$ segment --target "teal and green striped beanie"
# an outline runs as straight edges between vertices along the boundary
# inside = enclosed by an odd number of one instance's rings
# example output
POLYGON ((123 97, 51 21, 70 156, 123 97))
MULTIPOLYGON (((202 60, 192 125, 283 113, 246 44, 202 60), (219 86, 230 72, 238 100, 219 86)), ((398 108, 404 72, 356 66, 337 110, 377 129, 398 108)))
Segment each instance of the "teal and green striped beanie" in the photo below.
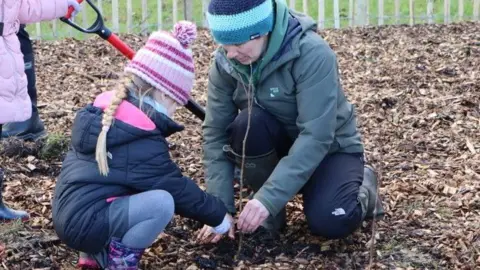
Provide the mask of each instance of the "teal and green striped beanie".
POLYGON ((273 0, 211 0, 208 7, 207 16, 209 27, 213 37, 217 43, 224 45, 241 44, 266 34, 272 31, 274 21, 273 0))

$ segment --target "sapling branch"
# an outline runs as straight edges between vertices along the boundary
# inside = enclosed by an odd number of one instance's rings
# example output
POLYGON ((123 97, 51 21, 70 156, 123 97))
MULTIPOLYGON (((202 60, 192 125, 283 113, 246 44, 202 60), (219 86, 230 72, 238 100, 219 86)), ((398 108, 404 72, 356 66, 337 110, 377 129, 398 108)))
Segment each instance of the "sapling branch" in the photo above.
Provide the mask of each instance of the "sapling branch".
MULTIPOLYGON (((250 128, 251 122, 250 124, 251 118, 251 113, 253 105, 253 84, 252 80, 253 76, 253 69, 250 63, 250 74, 248 82, 248 86, 243 85, 247 98, 247 110, 248 114, 246 131, 244 137, 242 144, 242 158, 240 172, 240 192, 239 196, 240 202, 239 206, 240 214, 243 210, 243 188, 244 172, 246 152, 246 144, 250 128)), ((240 254, 242 248, 243 238, 243 233, 240 233, 239 242, 236 258, 238 258, 240 254)))
MULTIPOLYGON (((375 244, 376 236, 375 238, 376 232, 376 219, 377 211, 376 206, 373 213, 372 227, 371 246, 370 245, 369 264, 370 265, 369 269, 373 269, 371 268, 374 264, 375 248, 375 244)), ((378 181, 377 183, 375 201, 375 206, 377 205, 379 194, 379 188, 381 183, 381 179, 382 171, 380 168, 377 168, 378 181)), ((381 167, 381 166, 382 165, 378 166, 381 167)))

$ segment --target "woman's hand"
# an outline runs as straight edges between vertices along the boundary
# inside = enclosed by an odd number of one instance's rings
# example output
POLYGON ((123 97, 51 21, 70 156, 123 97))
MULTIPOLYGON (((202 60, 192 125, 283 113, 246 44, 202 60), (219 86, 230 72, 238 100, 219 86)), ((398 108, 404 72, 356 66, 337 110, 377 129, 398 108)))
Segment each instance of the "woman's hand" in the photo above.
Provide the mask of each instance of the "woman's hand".
MULTIPOLYGON (((223 238, 224 234, 218 234, 214 232, 216 230, 210 226, 206 225, 205 224, 203 228, 202 228, 197 236, 197 242, 201 244, 212 243, 216 243, 221 239, 223 238)), ((234 232, 235 234, 235 229, 233 217, 229 214, 227 213, 225 217, 225 218, 230 224, 229 230, 228 231, 228 235, 230 239, 235 239, 234 232)))
POLYGON ((269 212, 265 206, 259 201, 255 199, 251 199, 246 205, 239 217, 238 223, 237 225, 239 230, 245 233, 251 233, 255 231, 269 216, 269 212))

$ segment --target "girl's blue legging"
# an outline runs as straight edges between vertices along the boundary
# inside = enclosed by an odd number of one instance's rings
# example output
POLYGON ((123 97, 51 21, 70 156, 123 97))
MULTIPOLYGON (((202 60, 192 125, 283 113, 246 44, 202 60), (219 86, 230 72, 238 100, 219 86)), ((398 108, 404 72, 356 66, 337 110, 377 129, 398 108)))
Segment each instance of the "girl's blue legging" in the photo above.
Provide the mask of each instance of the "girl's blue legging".
MULTIPOLYGON (((133 248, 146 248, 150 246, 171 220, 174 214, 174 202, 172 197, 168 192, 160 190, 153 190, 128 197, 129 204, 128 207, 128 231, 122 236, 122 243, 133 248)), ((116 222, 115 219, 109 222, 116 222)))
MULTIPOLYGON (((110 234, 110 238, 120 238, 123 244, 132 248, 148 248, 165 228, 171 220, 174 214, 174 201, 172 197, 168 192, 161 190, 153 190, 129 196, 121 197, 113 201, 110 206, 109 212, 110 234)), ((108 252, 108 243, 106 243, 105 249, 101 252, 93 255, 101 267, 105 268, 107 264, 108 252)))

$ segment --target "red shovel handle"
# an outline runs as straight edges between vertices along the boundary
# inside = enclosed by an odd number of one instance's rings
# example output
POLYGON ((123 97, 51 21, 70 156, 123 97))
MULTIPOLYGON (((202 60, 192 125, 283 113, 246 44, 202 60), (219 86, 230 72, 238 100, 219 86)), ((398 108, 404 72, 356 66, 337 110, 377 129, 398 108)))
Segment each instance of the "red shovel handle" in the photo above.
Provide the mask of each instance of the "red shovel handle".
MULTIPOLYGON (((68 12, 64 18, 62 18, 65 22, 73 26, 77 29, 83 32, 88 33, 96 33, 101 37, 106 40, 112 45, 120 52, 130 60, 132 59, 135 54, 135 51, 131 49, 128 45, 121 40, 105 26, 101 15, 98 10, 93 4, 90 0, 87 0, 88 4, 97 12, 97 19, 93 25, 89 29, 84 29, 75 24, 69 20, 74 10, 74 7, 69 7, 68 12)), ((83 0, 76 0, 79 4, 83 2, 83 0)))
POLYGON ((109 37, 106 40, 118 50, 125 56, 130 60, 132 59, 135 54, 135 51, 130 48, 127 44, 122 41, 113 33, 111 33, 109 37))

